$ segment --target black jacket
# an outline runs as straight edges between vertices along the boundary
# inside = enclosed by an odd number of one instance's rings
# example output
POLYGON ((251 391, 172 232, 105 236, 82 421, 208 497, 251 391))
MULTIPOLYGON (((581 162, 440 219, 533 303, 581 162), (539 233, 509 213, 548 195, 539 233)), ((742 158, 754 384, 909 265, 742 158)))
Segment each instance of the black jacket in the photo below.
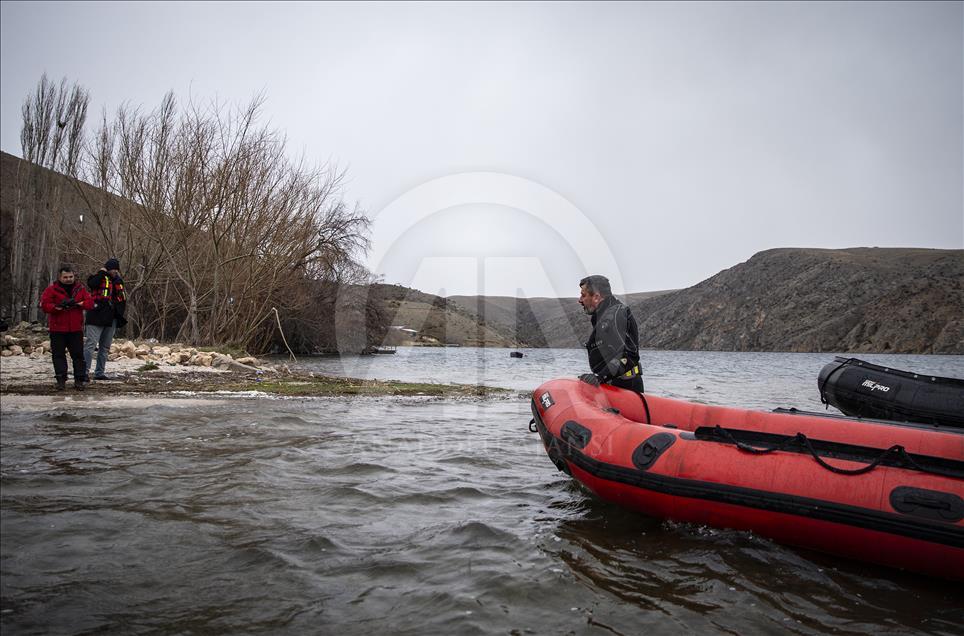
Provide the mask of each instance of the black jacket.
POLYGON ((85 319, 87 325, 110 326, 116 319, 118 329, 128 323, 124 316, 126 308, 126 293, 124 289, 122 279, 118 276, 112 279, 107 271, 101 270, 88 277, 87 284, 89 290, 95 301, 94 309, 87 311, 85 319))
POLYGON ((629 307, 611 295, 603 300, 592 315, 591 319, 593 330, 586 344, 590 368, 603 382, 607 382, 627 372, 639 364, 638 327, 629 307))

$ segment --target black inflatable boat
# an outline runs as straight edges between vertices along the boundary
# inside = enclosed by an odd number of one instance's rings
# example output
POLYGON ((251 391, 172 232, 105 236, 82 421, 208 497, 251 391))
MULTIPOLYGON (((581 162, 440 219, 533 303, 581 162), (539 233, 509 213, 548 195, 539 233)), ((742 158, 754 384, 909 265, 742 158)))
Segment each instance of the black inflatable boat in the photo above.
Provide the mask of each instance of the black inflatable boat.
POLYGON ((964 427, 964 379, 946 378, 883 367, 854 358, 836 357, 835 361, 824 366, 818 377, 818 384, 822 401, 835 407, 845 414, 851 416, 964 427))

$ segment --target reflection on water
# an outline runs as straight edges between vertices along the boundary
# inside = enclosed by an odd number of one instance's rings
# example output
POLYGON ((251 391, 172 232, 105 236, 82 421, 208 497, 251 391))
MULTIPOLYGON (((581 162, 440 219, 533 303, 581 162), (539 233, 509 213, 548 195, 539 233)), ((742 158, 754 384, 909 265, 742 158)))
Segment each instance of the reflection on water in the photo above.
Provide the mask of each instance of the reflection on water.
MULTIPOLYGON (((96 401, 85 395, 55 403, 33 398, 3 399, 1 468, 2 633, 415 633, 802 633, 959 633, 964 599, 956 585, 780 546, 748 533, 654 521, 596 500, 551 466, 536 436, 527 432, 528 401, 514 396, 498 400, 357 399, 96 401)), ((819 409, 815 374, 832 355, 646 353, 648 390, 694 399, 767 408, 778 404, 819 409)), ((522 389, 554 376, 581 372, 581 352, 553 353, 501 360, 490 349, 481 372, 495 384, 522 389)), ((423 381, 436 373, 460 379, 478 371, 470 351, 451 369, 441 368, 438 350, 412 350, 371 360, 371 376, 423 381)), ((926 357, 933 373, 955 375, 960 358, 926 357)), ((907 369, 916 358, 895 356, 907 369)))

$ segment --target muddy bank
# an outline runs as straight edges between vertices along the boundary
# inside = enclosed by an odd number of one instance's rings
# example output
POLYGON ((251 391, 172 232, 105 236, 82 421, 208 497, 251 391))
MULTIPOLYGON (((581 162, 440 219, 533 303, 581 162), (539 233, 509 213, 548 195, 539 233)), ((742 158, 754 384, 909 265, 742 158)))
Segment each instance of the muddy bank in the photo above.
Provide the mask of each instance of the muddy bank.
MULTIPOLYGON (((108 363, 107 370, 112 380, 91 382, 86 386, 85 393, 119 395, 145 395, 170 394, 188 391, 194 393, 225 391, 237 392, 255 391, 284 396, 343 396, 360 395, 383 396, 475 396, 502 395, 510 393, 503 389, 470 385, 415 383, 333 377, 313 373, 291 372, 285 365, 271 366, 250 370, 227 367, 193 366, 170 364, 157 365, 141 359, 121 358, 108 363)), ((36 357, 14 356, 0 358, 0 395, 63 395, 56 390, 50 354, 36 357)), ((65 392, 78 393, 69 381, 65 392)))

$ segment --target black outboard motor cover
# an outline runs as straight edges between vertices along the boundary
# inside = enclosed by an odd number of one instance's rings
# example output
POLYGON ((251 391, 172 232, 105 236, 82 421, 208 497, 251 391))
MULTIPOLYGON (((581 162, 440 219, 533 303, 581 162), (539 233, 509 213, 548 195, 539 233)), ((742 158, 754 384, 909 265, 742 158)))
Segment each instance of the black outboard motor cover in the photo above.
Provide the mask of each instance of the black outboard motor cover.
POLYGON ((836 357, 835 361, 824 366, 817 379, 822 402, 834 406, 847 415, 861 417, 964 427, 964 380, 926 375, 879 366, 854 358, 836 357))

